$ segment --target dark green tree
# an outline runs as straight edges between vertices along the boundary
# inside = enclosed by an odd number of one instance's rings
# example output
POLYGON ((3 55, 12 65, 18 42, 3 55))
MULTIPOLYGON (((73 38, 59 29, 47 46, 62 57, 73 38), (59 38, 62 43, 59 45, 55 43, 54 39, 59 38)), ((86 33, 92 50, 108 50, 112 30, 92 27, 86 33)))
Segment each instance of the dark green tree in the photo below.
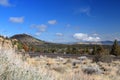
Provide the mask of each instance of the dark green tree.
POLYGON ((104 55, 104 49, 102 45, 99 45, 97 49, 97 54, 100 55, 104 55))
POLYGON ((72 52, 71 48, 68 46, 66 49, 66 53, 69 54, 73 53, 72 52))
POLYGON ((78 52, 76 48, 74 46, 71 51, 71 53, 76 54, 78 52))
POLYGON ((93 48, 92 55, 100 55, 104 54, 104 49, 102 45, 97 45, 99 46, 94 46, 93 48))
POLYGON ((89 54, 90 52, 89 48, 85 48, 83 52, 86 54, 89 54))
POLYGON ((120 47, 117 40, 115 40, 112 46, 112 48, 110 54, 117 56, 120 55, 120 47))
POLYGON ((97 48, 98 47, 94 46, 91 54, 94 55, 98 54, 97 53, 97 48))

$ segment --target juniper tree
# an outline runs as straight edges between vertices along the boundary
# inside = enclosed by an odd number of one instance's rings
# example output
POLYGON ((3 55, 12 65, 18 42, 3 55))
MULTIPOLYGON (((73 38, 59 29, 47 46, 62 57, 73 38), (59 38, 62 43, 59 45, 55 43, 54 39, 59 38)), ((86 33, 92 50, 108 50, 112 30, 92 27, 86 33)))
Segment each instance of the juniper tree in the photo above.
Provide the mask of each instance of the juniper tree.
POLYGON ((117 40, 115 40, 112 46, 112 48, 110 54, 118 56, 119 54, 120 56, 120 47, 117 40))
POLYGON ((94 46, 92 51, 92 55, 95 55, 97 53, 97 49, 96 46, 94 46))
POLYGON ((99 45, 97 49, 97 54, 100 55, 104 55, 104 49, 102 45, 99 45))

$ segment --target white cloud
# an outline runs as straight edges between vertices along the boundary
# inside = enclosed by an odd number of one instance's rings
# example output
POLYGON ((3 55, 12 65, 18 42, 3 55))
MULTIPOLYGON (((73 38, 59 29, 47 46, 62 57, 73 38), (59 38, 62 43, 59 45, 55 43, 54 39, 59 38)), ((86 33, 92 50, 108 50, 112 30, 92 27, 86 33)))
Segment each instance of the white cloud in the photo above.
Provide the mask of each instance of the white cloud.
POLYGON ((87 38, 89 36, 86 34, 80 33, 76 33, 72 36, 75 38, 79 40, 83 40, 87 38))
POLYGON ((17 23, 23 23, 24 21, 24 17, 10 17, 9 20, 10 22, 17 23))
POLYGON ((0 5, 5 6, 11 6, 11 3, 10 5, 9 0, 0 0, 0 5))
POLYGON ((63 36, 63 34, 61 33, 56 33, 56 36, 63 36))
POLYGON ((94 37, 87 35, 89 34, 79 33, 75 33, 73 36, 75 39, 85 41, 100 41, 100 37, 94 37))
POLYGON ((95 42, 100 41, 100 37, 88 37, 87 41, 97 41, 95 42))
POLYGON ((52 25, 56 24, 58 22, 55 20, 49 20, 48 23, 52 25))

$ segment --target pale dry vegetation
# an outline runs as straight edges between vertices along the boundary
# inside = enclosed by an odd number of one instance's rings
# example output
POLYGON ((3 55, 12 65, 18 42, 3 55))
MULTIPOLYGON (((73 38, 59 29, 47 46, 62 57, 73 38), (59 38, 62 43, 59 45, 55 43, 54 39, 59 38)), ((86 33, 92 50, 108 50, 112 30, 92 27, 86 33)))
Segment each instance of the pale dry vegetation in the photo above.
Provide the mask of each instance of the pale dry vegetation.
POLYGON ((55 73, 52 74, 55 76, 55 80, 119 80, 120 78, 120 69, 119 71, 120 64, 119 60, 117 61, 113 61, 110 63, 106 63, 100 62, 96 63, 91 60, 87 58, 83 59, 80 59, 80 56, 78 59, 66 58, 61 58, 59 57, 55 58, 51 58, 40 56, 41 57, 32 58, 28 58, 27 62, 31 65, 34 66, 39 67, 43 67, 48 70, 55 73))
POLYGON ((120 80, 120 64, 119 60, 117 61, 112 61, 111 63, 107 63, 99 62, 96 63, 84 56, 80 57, 77 58, 79 59, 67 58, 63 58, 59 57, 53 58, 49 58, 45 56, 41 56, 32 58, 29 57, 29 55, 22 56, 21 54, 16 53, 13 47, 11 47, 11 44, 8 40, 8 42, 0 45, 0 80, 120 80), (4 46, 4 47, 2 46, 3 44, 4 46))

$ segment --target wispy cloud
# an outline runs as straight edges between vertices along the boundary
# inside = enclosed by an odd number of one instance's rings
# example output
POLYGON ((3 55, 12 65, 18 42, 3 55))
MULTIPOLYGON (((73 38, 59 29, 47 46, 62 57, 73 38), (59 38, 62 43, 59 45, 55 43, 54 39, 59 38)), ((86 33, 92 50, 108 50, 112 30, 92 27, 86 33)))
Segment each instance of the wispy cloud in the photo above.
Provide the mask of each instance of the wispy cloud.
POLYGON ((56 36, 60 36, 60 37, 64 35, 61 33, 56 33, 56 36))
POLYGON ((10 22, 17 23, 23 23, 24 21, 24 17, 10 17, 9 20, 10 22))
POLYGON ((99 35, 103 41, 107 40, 114 41, 116 39, 120 41, 120 33, 113 33, 109 34, 111 33, 105 33, 107 34, 103 34, 99 35))
POLYGON ((48 23, 49 24, 53 25, 57 23, 57 21, 55 20, 49 20, 48 23))
POLYGON ((37 27, 40 32, 45 32, 46 31, 47 25, 41 24, 42 25, 38 25, 37 27))
POLYGON ((34 24, 32 24, 31 27, 32 28, 36 29, 38 31, 34 34, 37 36, 40 36, 42 32, 45 32, 47 28, 47 25, 43 24, 38 25, 34 24))
POLYGON ((75 39, 83 41, 100 41, 101 40, 100 37, 96 36, 97 37, 89 36, 88 34, 80 33, 75 33, 73 36, 75 39))
POLYGON ((66 27, 70 27, 72 25, 68 24, 67 23, 66 27))
POLYGON ((47 27, 47 25, 43 24, 38 25, 34 24, 32 24, 31 27, 32 28, 38 29, 36 30, 40 32, 45 32, 47 27))
POLYGON ((37 32, 36 31, 35 36, 40 36, 41 34, 41 32, 37 32))
POLYGON ((10 6, 12 5, 10 3, 9 0, 0 0, 0 5, 3 6, 7 6, 5 7, 10 6))
POLYGON ((91 35, 95 36, 99 36, 98 35, 97 33, 95 33, 91 35))
POLYGON ((82 7, 84 8, 80 8, 75 11, 76 14, 84 14, 88 16, 91 16, 91 8, 89 7, 82 7))
POLYGON ((69 42, 69 41, 63 38, 56 38, 58 39, 50 40, 50 42, 55 43, 65 43, 69 42))

